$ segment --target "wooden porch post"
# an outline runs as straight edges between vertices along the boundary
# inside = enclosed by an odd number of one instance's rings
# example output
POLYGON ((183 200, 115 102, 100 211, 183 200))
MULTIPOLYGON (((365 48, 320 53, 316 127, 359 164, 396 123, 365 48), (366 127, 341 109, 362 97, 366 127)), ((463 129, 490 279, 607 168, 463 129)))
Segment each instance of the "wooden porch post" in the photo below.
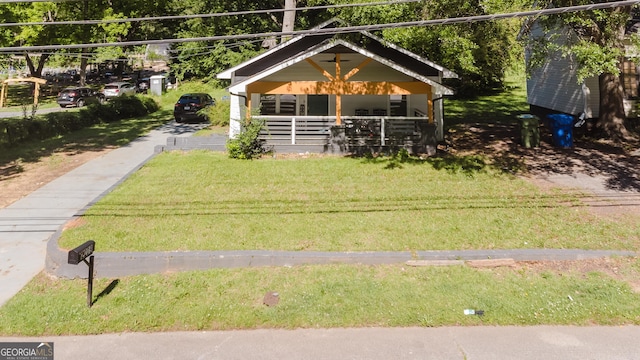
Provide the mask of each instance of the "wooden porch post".
POLYGON ((7 84, 4 82, 3 81, 0 93, 0 108, 3 107, 4 107, 6 91, 7 84))
POLYGON ((435 120, 435 112, 433 104, 431 87, 429 87, 427 91, 427 101, 428 119, 428 123, 430 124, 434 124, 435 120))
POLYGON ((336 125, 341 125, 341 96, 340 94, 336 94, 336 125))
POLYGON ((247 93, 246 101, 245 120, 245 125, 251 117, 252 109, 252 104, 251 99, 252 95, 251 93, 247 93))
POLYGON ((39 96, 40 92, 40 84, 37 82, 35 82, 34 97, 34 105, 37 105, 38 103, 39 96))
MULTIPOLYGON (((336 125, 341 125, 341 90, 340 90, 336 92, 336 125)), ((336 61, 335 66, 335 77, 336 81, 340 81, 341 77, 340 66, 340 53, 336 53, 335 56, 336 61)))

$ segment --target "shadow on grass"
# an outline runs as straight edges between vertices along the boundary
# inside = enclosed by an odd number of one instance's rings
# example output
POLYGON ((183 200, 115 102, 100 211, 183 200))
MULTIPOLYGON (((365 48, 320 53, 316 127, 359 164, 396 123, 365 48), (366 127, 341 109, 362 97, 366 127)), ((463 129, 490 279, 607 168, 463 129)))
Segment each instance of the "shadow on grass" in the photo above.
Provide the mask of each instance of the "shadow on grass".
POLYGON ((468 176, 472 176, 475 174, 486 172, 490 166, 482 156, 472 155, 457 156, 444 153, 440 153, 439 155, 425 158, 410 155, 407 151, 402 150, 390 156, 375 156, 368 154, 360 157, 352 156, 352 158, 361 159, 366 163, 377 164, 385 164, 384 168, 390 170, 403 168, 404 165, 430 165, 433 169, 445 171, 451 174, 462 173, 468 176))
POLYGON ((104 289, 98 294, 93 302, 93 304, 97 303, 101 298, 106 296, 110 294, 117 286, 120 282, 119 279, 115 279, 104 289))
MULTIPOLYGON (((111 123, 102 123, 54 138, 38 141, 29 141, 12 148, 4 149, 0 152, 0 181, 10 178, 21 172, 23 164, 27 163, 36 162, 45 157, 60 153, 74 155, 89 151, 98 151, 109 148, 119 147, 127 144, 170 121, 172 117, 171 110, 160 110, 143 118, 127 119, 111 123)), ((188 131, 177 126, 165 129, 168 134, 177 134, 188 131)))
POLYGON ((528 174, 536 176, 564 175, 576 178, 576 174, 603 179, 604 187, 608 190, 640 192, 640 157, 637 153, 639 145, 619 144, 599 140, 583 132, 579 129, 574 129, 573 146, 569 148, 555 146, 550 130, 540 125, 540 146, 533 148, 525 148, 520 143, 520 135, 515 124, 466 123, 450 127, 445 137, 449 151, 460 154, 476 153, 481 154, 488 164, 504 172, 515 174, 528 174))

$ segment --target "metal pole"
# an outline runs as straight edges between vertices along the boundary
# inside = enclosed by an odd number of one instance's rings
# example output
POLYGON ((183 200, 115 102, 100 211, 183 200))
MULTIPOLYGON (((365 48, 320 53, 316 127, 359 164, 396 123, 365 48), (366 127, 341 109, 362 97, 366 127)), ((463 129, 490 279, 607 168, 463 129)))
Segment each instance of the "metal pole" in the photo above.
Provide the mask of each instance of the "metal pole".
POLYGON ((89 264, 88 262, 89 270, 88 277, 87 298, 87 306, 90 308, 92 305, 92 294, 94 266, 94 257, 92 254, 89 259, 89 264))

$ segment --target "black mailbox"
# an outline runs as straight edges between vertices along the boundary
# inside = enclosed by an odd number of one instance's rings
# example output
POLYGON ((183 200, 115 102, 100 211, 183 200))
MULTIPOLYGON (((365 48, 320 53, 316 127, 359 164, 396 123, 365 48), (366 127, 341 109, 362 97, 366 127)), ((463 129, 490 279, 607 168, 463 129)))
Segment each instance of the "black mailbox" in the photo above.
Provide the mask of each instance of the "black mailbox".
POLYGON ((68 263, 71 264, 76 265, 78 264, 88 257, 94 252, 95 246, 95 241, 90 240, 68 252, 68 263))
POLYGON ((95 241, 90 240, 68 252, 68 264, 78 265, 80 262, 84 262, 89 266, 87 293, 87 306, 91 308, 93 301, 92 293, 93 281, 94 255, 92 255, 95 249, 95 241), (86 258, 90 258, 87 262, 86 258))

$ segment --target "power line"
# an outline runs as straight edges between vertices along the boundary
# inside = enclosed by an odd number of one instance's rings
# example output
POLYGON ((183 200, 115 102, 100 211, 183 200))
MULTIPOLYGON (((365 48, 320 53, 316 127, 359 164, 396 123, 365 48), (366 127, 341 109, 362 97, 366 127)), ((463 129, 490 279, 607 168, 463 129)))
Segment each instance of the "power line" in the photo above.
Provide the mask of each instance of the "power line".
POLYGON ((133 46, 159 44, 172 44, 184 42, 215 41, 287 36, 308 35, 326 35, 380 30, 391 28, 444 25, 485 21, 534 16, 559 14, 636 5, 640 0, 627 0, 614 2, 536 10, 499 14, 485 15, 406 22, 391 23, 333 28, 326 28, 296 31, 228 35, 190 38, 131 41, 111 43, 102 43, 58 45, 25 46, 21 47, 0 47, 0 52, 31 51, 35 52, 44 50, 65 49, 95 48, 116 46, 133 46))
MULTIPOLYGON (((135 18, 115 19, 60 21, 48 22, 3 23, 0 24, 0 27, 25 26, 44 25, 92 25, 99 24, 120 23, 165 20, 207 18, 245 15, 277 13, 286 11, 286 9, 260 9, 258 10, 252 10, 221 13, 198 14, 166 16, 135 18)), ((386 1, 367 3, 343 4, 326 5, 295 8, 296 11, 314 10, 340 8, 353 7, 375 6, 380 5, 389 5, 418 2, 423 0, 392 0, 386 1)))

